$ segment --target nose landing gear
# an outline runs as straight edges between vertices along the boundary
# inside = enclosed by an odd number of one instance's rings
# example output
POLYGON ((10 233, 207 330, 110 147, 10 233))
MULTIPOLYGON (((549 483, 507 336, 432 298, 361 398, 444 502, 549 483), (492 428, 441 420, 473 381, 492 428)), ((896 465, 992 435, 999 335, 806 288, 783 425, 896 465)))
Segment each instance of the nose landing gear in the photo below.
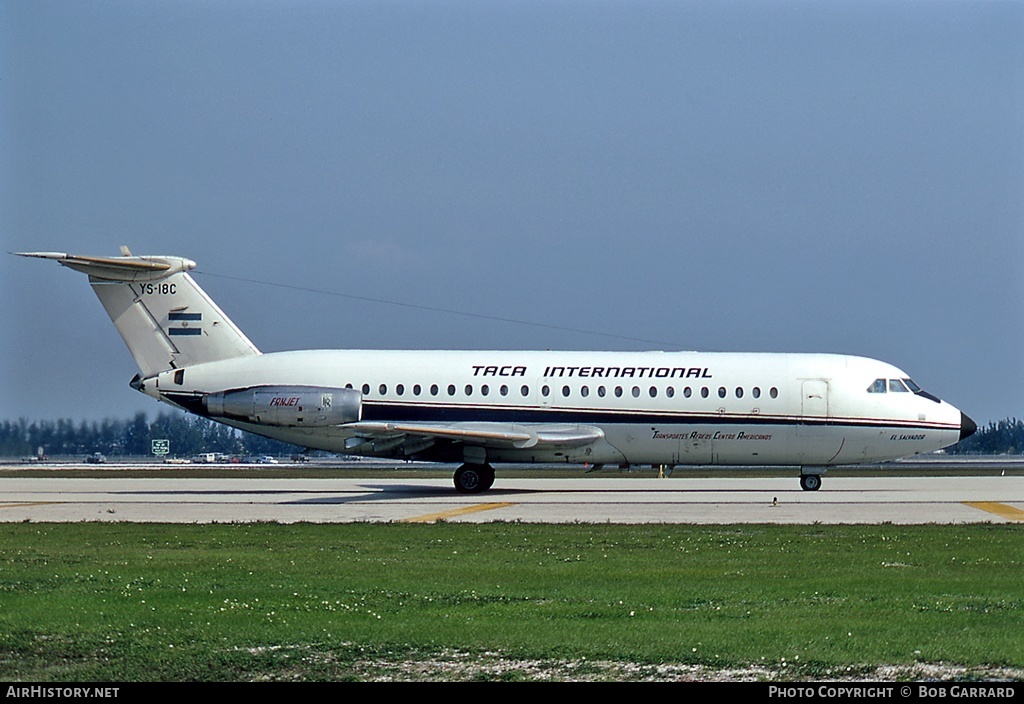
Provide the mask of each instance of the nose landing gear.
POLYGON ((801 474, 800 481, 801 488, 805 491, 817 491, 821 486, 822 480, 820 474, 801 474))

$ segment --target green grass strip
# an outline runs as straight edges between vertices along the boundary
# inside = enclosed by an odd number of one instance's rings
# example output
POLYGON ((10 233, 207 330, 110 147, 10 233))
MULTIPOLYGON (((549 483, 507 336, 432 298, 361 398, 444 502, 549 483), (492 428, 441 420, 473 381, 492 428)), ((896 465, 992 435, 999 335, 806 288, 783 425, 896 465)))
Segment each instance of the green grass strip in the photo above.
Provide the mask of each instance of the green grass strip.
POLYGON ((373 668, 386 669, 404 661, 423 662, 424 678, 445 679, 428 664, 442 654, 551 662, 620 662, 701 666, 713 669, 755 666, 798 679, 863 670, 886 664, 944 663, 967 667, 1024 668, 1024 525, 893 526, 769 526, 442 524, 333 524, 141 525, 106 523, 0 525, 0 679, 34 681, 328 680, 373 678, 373 668))

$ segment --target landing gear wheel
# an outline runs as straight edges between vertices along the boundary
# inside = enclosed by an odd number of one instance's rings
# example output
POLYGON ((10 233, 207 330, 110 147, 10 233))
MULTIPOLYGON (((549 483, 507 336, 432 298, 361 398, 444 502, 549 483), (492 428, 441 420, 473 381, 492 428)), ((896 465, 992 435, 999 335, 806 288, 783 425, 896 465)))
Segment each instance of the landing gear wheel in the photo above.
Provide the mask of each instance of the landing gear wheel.
POLYGON ((800 477, 801 488, 805 491, 817 491, 821 486, 821 479, 820 475, 810 474, 805 474, 800 477))
POLYGON ((489 465, 483 465, 466 463, 459 467, 454 474, 454 486, 459 493, 470 494, 480 493, 487 490, 494 484, 494 469, 489 465))
POLYGON ((495 477, 494 469, 489 465, 484 465, 481 469, 482 483, 481 491, 488 491, 493 485, 495 477))

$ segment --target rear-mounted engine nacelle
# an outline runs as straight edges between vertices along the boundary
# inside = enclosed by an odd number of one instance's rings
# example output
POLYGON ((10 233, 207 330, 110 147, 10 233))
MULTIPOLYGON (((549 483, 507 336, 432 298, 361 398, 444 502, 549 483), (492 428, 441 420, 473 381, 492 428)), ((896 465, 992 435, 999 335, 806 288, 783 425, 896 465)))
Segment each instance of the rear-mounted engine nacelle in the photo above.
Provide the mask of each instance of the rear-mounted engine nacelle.
POLYGON ((361 415, 361 393, 351 388, 332 388, 301 386, 260 386, 205 395, 203 402, 210 416, 239 420, 266 425, 289 427, 320 427, 360 421, 361 415))

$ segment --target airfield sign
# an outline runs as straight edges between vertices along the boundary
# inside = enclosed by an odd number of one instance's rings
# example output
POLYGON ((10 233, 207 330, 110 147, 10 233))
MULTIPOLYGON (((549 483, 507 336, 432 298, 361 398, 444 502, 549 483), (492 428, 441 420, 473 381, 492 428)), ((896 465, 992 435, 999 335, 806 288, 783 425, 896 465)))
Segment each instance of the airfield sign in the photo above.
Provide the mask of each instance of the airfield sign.
POLYGON ((152 454, 159 456, 165 456, 169 454, 169 439, 154 439, 151 441, 152 449, 152 454))

